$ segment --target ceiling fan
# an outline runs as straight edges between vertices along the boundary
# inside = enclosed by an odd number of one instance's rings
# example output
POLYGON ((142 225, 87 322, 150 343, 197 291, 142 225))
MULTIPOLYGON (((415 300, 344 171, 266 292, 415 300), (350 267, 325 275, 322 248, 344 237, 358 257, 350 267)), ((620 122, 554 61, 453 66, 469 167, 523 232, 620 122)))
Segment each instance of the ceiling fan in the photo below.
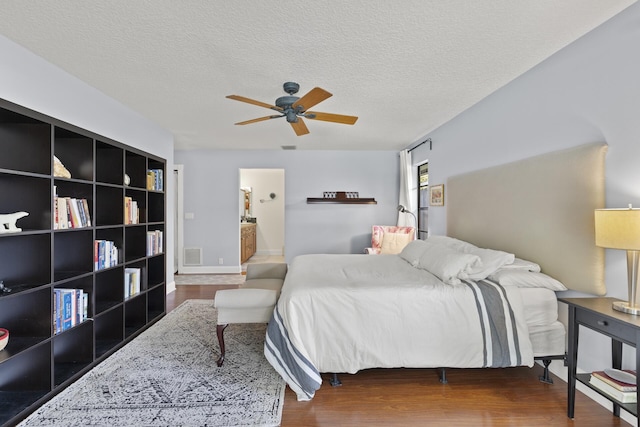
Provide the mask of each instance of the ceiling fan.
POLYGON ((275 101, 275 105, 273 105, 241 96, 235 95, 228 95, 227 98, 267 108, 278 111, 280 115, 272 115, 236 123, 236 125, 244 125, 277 118, 284 117, 291 125, 297 136, 304 135, 310 133, 303 119, 304 118, 353 125, 359 117, 328 113, 309 111, 307 110, 333 95, 322 88, 315 87, 302 97, 293 96, 299 91, 299 84, 292 82, 284 82, 283 89, 289 95, 280 97, 275 101))

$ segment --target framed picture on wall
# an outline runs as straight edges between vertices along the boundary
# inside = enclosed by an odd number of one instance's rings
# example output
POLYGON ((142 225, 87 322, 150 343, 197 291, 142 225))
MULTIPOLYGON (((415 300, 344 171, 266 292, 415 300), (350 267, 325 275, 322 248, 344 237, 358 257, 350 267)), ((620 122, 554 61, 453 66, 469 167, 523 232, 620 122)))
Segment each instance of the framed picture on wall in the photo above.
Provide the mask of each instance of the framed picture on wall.
POLYGON ((430 206, 444 206, 444 184, 430 186, 430 206))

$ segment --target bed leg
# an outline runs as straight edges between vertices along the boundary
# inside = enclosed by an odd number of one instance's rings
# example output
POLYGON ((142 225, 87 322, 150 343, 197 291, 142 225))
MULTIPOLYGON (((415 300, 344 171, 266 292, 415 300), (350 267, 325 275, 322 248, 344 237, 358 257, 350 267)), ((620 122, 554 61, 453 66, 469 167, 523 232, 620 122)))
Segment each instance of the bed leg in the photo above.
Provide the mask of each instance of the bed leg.
POLYGON ((550 376, 549 370, 549 366, 552 361, 551 359, 542 359, 542 360, 544 367, 544 371, 543 375, 539 377, 539 381, 540 381, 547 384, 553 384, 553 380, 550 376))
POLYGON ((330 379, 329 380, 331 386, 333 387, 337 387, 342 385, 342 383, 339 379, 337 373, 333 373, 330 379))
POLYGON ((444 384, 448 384, 448 381, 446 377, 446 368, 439 368, 439 379, 440 383, 444 384))

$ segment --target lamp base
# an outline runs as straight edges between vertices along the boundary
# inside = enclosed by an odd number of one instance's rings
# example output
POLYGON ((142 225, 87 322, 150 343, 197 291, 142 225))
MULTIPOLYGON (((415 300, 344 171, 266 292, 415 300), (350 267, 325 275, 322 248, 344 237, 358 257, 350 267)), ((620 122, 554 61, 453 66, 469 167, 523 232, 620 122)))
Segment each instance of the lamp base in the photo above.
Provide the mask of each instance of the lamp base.
POLYGON ((615 303, 614 301, 612 308, 615 310, 634 315, 636 315, 640 314, 640 306, 632 306, 629 302, 621 301, 616 301, 615 303))

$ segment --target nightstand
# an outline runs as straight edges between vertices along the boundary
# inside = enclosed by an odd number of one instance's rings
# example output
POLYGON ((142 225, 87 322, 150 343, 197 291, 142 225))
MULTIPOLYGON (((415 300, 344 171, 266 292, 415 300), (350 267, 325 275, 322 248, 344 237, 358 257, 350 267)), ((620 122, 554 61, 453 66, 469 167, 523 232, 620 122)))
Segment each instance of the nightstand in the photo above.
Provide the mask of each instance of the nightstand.
MULTIPOLYGON (((611 338, 612 348, 612 368, 621 369, 622 349, 622 344, 625 343, 636 348, 640 340, 640 317, 613 310, 612 303, 619 300, 612 298, 559 298, 559 301, 568 304, 569 313, 568 350, 568 408, 567 412, 569 419, 574 417, 576 386, 577 380, 613 402, 614 406, 614 415, 619 416, 621 407, 630 413, 636 416, 640 413, 640 403, 624 404, 612 398, 589 384, 590 373, 580 374, 576 373, 578 350, 579 326, 581 325, 611 338)), ((640 373, 640 352, 636 351, 636 371, 640 373)), ((640 380, 638 384, 640 390, 640 380)))

